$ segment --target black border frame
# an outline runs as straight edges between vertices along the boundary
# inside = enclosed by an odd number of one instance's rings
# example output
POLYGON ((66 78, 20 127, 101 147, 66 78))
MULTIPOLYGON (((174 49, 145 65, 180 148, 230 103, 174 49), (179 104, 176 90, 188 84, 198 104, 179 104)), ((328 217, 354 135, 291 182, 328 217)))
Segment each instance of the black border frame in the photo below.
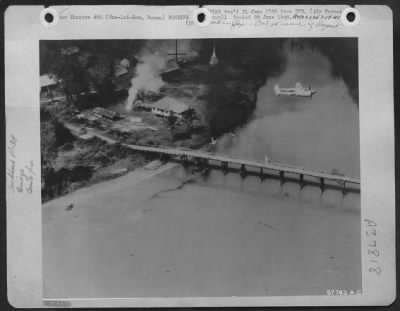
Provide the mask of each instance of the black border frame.
MULTIPOLYGON (((13 306, 9 304, 7 296, 6 238, 6 171, 5 154, 6 150, 5 123, 5 93, 4 37, 4 13, 10 5, 42 5, 46 7, 53 5, 159 5, 165 5, 171 6, 176 5, 239 5, 299 5, 303 4, 312 5, 387 5, 393 12, 393 46, 394 102, 395 142, 395 189, 396 211, 400 197, 400 187, 399 183, 400 173, 400 144, 397 140, 400 129, 400 71, 400 1, 393 0, 354 0, 350 1, 342 0, 310 0, 306 1, 286 0, 199 0, 195 1, 189 0, 80 0, 0 0, 1 19, 0 28, 1 43, 0 56, 4 60, 0 62, 0 71, 3 81, 0 90, 0 99, 2 104, 0 108, 0 146, 1 154, 4 158, 0 165, 0 171, 3 175, 0 179, 0 206, 4 208, 0 212, 0 259, 2 263, 0 271, 0 310, 13 310, 13 306)), ((371 306, 367 307, 268 307, 271 310, 325 310, 329 311, 340 310, 358 310, 362 309, 373 310, 400 310, 400 267, 400 219, 398 214, 396 213, 396 295, 396 299, 391 305, 384 307, 371 306)), ((215 308, 201 308, 207 310, 223 309, 234 310, 250 310, 261 311, 267 307, 241 307, 215 308)), ((169 308, 167 309, 190 310, 195 308, 169 308)), ((151 308, 155 310, 164 310, 167 308, 151 308)), ((136 310, 147 310, 144 308, 136 308, 136 310)), ((103 310, 110 310, 106 308, 97 308, 103 310)), ((45 308, 49 310, 55 310, 52 308, 45 308)))

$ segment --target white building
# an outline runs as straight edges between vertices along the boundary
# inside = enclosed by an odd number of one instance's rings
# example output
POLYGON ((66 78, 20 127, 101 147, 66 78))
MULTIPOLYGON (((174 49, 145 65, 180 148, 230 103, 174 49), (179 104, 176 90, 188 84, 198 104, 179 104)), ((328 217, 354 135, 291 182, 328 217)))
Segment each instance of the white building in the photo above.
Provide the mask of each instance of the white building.
POLYGON ((52 101, 53 99, 53 92, 58 86, 58 82, 57 78, 53 75, 47 74, 40 76, 40 94, 41 100, 48 101, 52 101))
POLYGON ((48 91, 48 90, 57 86, 57 82, 58 82, 55 76, 54 75, 46 74, 40 76, 40 83, 41 91, 48 91))
POLYGON ((164 117, 168 117, 171 113, 177 117, 182 119, 182 115, 189 107, 185 104, 180 102, 170 97, 166 96, 150 105, 145 105, 150 108, 152 113, 158 116, 164 117))
POLYGON ((214 65, 218 64, 218 59, 216 55, 215 46, 214 44, 213 48, 213 52, 212 55, 210 59, 210 65, 214 65))

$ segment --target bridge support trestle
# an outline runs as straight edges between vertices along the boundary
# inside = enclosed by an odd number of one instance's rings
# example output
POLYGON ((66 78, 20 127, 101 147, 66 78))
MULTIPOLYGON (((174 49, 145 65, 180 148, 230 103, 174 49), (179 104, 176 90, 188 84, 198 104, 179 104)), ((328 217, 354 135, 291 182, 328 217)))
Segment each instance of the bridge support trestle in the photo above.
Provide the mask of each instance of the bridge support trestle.
POLYGON ((223 173, 225 176, 228 172, 228 162, 222 161, 221 164, 223 173))
POLYGON ((259 178, 260 176, 260 180, 262 183, 265 177, 263 168, 260 168, 260 174, 259 178))
POLYGON ((300 191, 304 186, 304 174, 300 174, 299 177, 300 191))
POLYGON ((147 156, 152 154, 151 159, 158 159, 164 164, 172 159, 175 161, 181 161, 184 166, 190 165, 194 163, 197 167, 195 171, 199 172, 203 175, 207 175, 212 168, 220 163, 224 175, 230 172, 238 172, 243 180, 247 175, 256 176, 259 168, 259 178, 261 183, 269 176, 269 172, 272 171, 278 173, 281 187, 287 180, 291 180, 298 175, 298 180, 301 191, 306 185, 319 185, 322 194, 330 186, 342 192, 344 197, 348 192, 353 192, 353 187, 346 187, 348 182, 352 185, 360 185, 360 179, 332 174, 313 171, 309 171, 305 169, 299 169, 295 170, 289 167, 279 166, 266 166, 262 165, 258 162, 241 161, 240 159, 232 159, 221 156, 214 156, 201 153, 190 153, 185 150, 164 150, 160 148, 149 148, 147 150, 141 146, 126 145, 134 151, 141 152, 147 156), (304 179, 305 176, 315 178, 313 183, 311 180, 307 183, 304 179), (337 182, 336 187, 331 184, 332 181, 337 182), (239 170, 237 165, 240 165, 239 170), (328 179, 328 184, 325 183, 328 179))
POLYGON ((325 179, 321 177, 320 180, 320 188, 321 192, 324 192, 325 188, 325 179))
POLYGON ((280 177, 280 183, 282 186, 285 182, 285 176, 284 171, 280 171, 279 173, 280 177))
POLYGON ((197 165, 198 166, 200 171, 203 176, 207 175, 209 173, 210 169, 207 159, 200 158, 196 158, 195 161, 197 165))
POLYGON ((159 153, 159 158, 162 163, 164 163, 168 162, 169 158, 169 156, 167 154, 163 153, 159 153))
POLYGON ((183 164, 183 166, 187 166, 188 164, 188 159, 187 155, 182 155, 181 154, 180 159, 183 164))
POLYGON ((240 175, 243 179, 246 175, 246 168, 244 164, 241 164, 240 173, 240 175))

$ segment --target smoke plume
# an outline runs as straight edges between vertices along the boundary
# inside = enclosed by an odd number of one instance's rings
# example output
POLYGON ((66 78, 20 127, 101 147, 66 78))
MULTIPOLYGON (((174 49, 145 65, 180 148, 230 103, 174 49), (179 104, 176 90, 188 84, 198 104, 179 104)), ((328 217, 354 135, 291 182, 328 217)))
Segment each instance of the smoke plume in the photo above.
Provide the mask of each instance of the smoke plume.
POLYGON ((140 91, 147 92, 151 92, 158 93, 164 84, 164 82, 161 77, 160 74, 166 65, 166 60, 162 57, 156 54, 147 54, 139 57, 139 62, 136 67, 135 74, 131 81, 131 86, 129 90, 129 94, 127 102, 127 110, 131 110, 133 104, 136 99, 138 94, 140 91))
MULTIPOLYGON (((148 40, 139 53, 136 56, 139 62, 136 66, 135 75, 131 81, 131 86, 129 90, 129 95, 126 104, 126 110, 131 110, 139 92, 151 92, 158 93, 165 84, 161 77, 161 74, 168 64, 168 61, 174 61, 174 54, 176 51, 176 44, 175 40, 148 40)), ((198 47, 192 40, 178 40, 178 51, 183 58, 187 60, 197 58, 199 54, 197 51, 198 47)))

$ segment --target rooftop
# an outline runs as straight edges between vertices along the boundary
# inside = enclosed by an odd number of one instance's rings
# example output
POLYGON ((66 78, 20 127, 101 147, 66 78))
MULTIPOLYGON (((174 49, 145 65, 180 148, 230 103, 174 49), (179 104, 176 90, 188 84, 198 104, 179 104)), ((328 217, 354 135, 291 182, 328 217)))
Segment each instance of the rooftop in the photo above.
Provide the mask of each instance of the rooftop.
POLYGON ((188 107, 186 104, 182 103, 172 97, 166 96, 161 99, 157 101, 150 105, 148 106, 169 111, 172 111, 176 113, 182 113, 188 109, 188 107))
POLYGON ((97 107, 93 109, 93 111, 94 113, 110 119, 113 119, 120 118, 120 115, 116 112, 100 107, 97 107))
POLYGON ((49 86, 51 85, 55 85, 57 84, 57 80, 55 76, 47 74, 40 76, 40 86, 43 87, 49 86))

